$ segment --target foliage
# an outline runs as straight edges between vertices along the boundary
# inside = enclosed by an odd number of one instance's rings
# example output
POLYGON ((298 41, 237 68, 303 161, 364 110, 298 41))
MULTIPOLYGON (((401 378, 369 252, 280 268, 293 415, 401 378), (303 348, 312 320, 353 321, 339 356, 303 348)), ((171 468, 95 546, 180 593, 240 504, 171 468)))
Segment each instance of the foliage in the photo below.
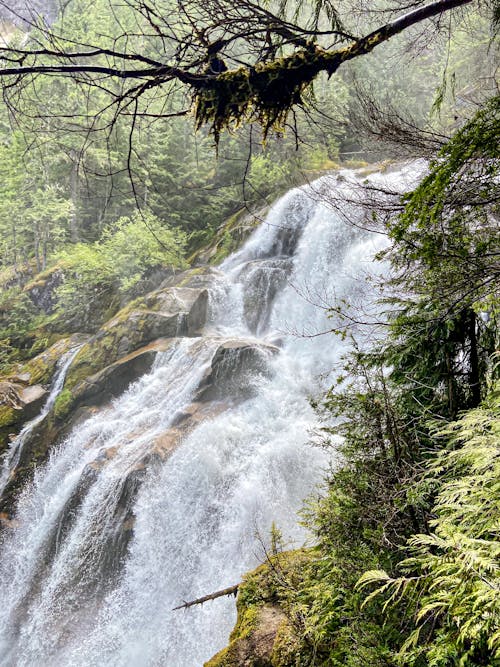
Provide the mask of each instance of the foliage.
POLYGON ((60 253, 59 260, 64 271, 64 280, 61 286, 56 290, 58 303, 57 307, 62 317, 67 319, 90 307, 104 294, 115 291, 126 293, 131 290, 138 281, 151 270, 161 267, 179 268, 185 266, 183 255, 186 243, 186 235, 179 229, 170 229, 164 225, 149 211, 144 214, 136 213, 133 218, 120 218, 113 227, 108 229, 101 242, 90 244, 77 244, 60 253))
POLYGON ((172 229, 163 224, 150 211, 136 214, 131 218, 122 217, 104 234, 99 246, 104 262, 110 269, 120 284, 120 289, 125 291, 134 285, 145 272, 158 267, 165 266, 176 268, 181 268, 185 266, 184 255, 186 244, 186 234, 178 229, 172 229))
POLYGON ((443 148, 437 158, 431 163, 429 173, 411 195, 407 197, 404 212, 390 230, 390 234, 395 243, 393 250, 393 261, 396 267, 407 267, 409 262, 419 266, 420 271, 407 281, 415 292, 424 291, 447 305, 450 310, 479 301, 496 289, 500 275, 500 236, 498 219, 500 160, 498 129, 500 122, 500 97, 495 96, 466 123, 443 148))
POLYGON ((460 419, 439 430, 437 435, 448 439, 449 449, 440 452, 425 474, 433 480, 439 479, 439 491, 432 511, 435 518, 430 521, 430 534, 415 534, 407 543, 411 556, 402 561, 399 567, 406 575, 394 579, 382 571, 368 571, 361 577, 358 588, 375 583, 379 587, 366 599, 382 593, 387 599, 385 607, 411 600, 415 601, 415 627, 400 649, 399 658, 402 665, 414 665, 419 656, 424 655, 429 666, 491 664, 500 658, 500 532, 498 510, 500 502, 500 387, 497 383, 482 407, 468 412, 460 419))

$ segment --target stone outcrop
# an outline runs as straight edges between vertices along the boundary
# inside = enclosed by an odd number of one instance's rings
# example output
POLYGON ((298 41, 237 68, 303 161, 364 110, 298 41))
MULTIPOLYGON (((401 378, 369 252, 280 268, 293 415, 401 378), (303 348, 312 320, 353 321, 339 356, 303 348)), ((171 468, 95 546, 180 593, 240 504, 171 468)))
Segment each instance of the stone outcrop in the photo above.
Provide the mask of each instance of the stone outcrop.
POLYGON ((278 348, 271 345, 256 344, 255 342, 235 339, 223 342, 218 348, 196 394, 196 399, 201 402, 218 400, 230 397, 233 401, 248 398, 253 392, 252 383, 249 382, 250 376, 260 373, 267 374, 268 370, 267 362, 272 355, 278 352, 278 348))
POLYGON ((235 213, 222 225, 209 245, 199 249, 189 258, 190 264, 195 265, 218 264, 230 254, 238 249, 255 228, 265 218, 267 211, 267 206, 254 212, 250 211, 246 208, 242 208, 235 213))
POLYGON ((59 420, 65 417, 70 411, 83 406, 99 406, 122 394, 132 382, 151 370, 155 359, 158 352, 166 351, 175 339, 161 338, 123 357, 96 373, 80 381, 72 390, 65 388, 66 396, 66 401, 56 401, 56 416, 59 420))
POLYGON ((85 335, 76 334, 61 339, 39 354, 21 366, 15 376, 16 377, 24 378, 25 384, 40 384, 47 386, 50 382, 55 372, 57 364, 62 356, 72 348, 82 344, 86 339, 85 335))
POLYGON ((48 389, 60 357, 77 344, 81 344, 83 339, 76 335, 59 341, 23 365, 19 365, 17 370, 12 373, 0 382, 0 451, 6 447, 10 439, 18 433, 24 424, 32 419, 39 413, 47 398, 48 389))
MULTIPOLYGON (((0 506, 9 510, 13 497, 35 464, 44 460, 51 446, 61 440, 78 423, 98 408, 123 392, 135 380, 150 370, 158 352, 168 349, 177 336, 199 336, 207 318, 208 297, 207 286, 213 281, 214 269, 197 268, 164 278, 161 287, 135 300, 120 311, 83 344, 68 370, 65 382, 52 410, 34 428, 23 443, 17 466, 13 471, 0 506)), ((59 342, 19 368, 12 378, 6 378, 4 386, 5 401, 0 403, 0 446, 6 447, 10 439, 16 435, 24 424, 38 414, 47 396, 46 388, 56 369, 57 362, 68 349, 85 341, 85 337, 75 335, 59 342)), ((166 441, 175 442, 188 430, 188 422, 194 424, 196 420, 194 415, 181 427, 177 425, 175 433, 165 434, 162 446, 158 445, 156 453, 166 452, 166 441)), ((196 411, 200 420, 202 412, 209 413, 200 409, 196 411)))
MULTIPOLYGON (((37 423, 23 441, 0 504, 3 525, 8 527, 14 497, 30 475, 35 465, 45 460, 50 449, 82 421, 124 392, 131 383, 150 371, 159 352, 167 351, 179 337, 200 337, 208 316, 208 289, 220 274, 218 270, 210 267, 200 267, 165 277, 159 288, 134 300, 117 313, 91 336, 81 337, 73 336, 60 341, 18 369, 5 388, 6 396, 13 385, 12 404, 5 407, 15 416, 17 427, 38 414, 46 397, 46 388, 55 371, 57 362, 66 351, 79 343, 81 348, 69 367, 63 387, 49 413, 37 423)), ((217 344, 212 360, 194 395, 192 403, 174 418, 167 429, 161 433, 121 480, 120 500, 112 517, 114 541, 105 551, 120 559, 124 555, 133 527, 133 518, 130 509, 147 467, 156 460, 165 458, 203 421, 215 417, 235 403, 251 396, 255 378, 269 373, 269 360, 279 350, 275 346, 262 344, 250 339, 221 340, 217 344)), ((66 515, 71 516, 73 510, 81 501, 95 476, 117 456, 120 445, 102 451, 97 459, 89 463, 78 488, 69 502, 66 515)), ((11 433, 10 422, 6 422, 5 434, 11 433)), ((106 562, 103 566, 112 569, 112 564, 106 562)), ((58 530, 66 530, 62 523, 58 530)))
POLYGON ((40 411, 47 397, 47 391, 40 385, 25 386, 15 382, 5 380, 0 382, 0 452, 4 449, 10 438, 16 434, 24 423, 29 421, 35 417, 40 411))
POLYGON ((238 626, 228 647, 224 649, 208 662, 205 663, 205 667, 274 667, 277 663, 273 661, 273 654, 277 637, 283 625, 287 625, 287 618, 283 611, 276 605, 266 604, 260 607, 252 614, 247 614, 243 622, 238 626))
POLYGON ((64 281, 64 273, 62 267, 56 266, 37 275, 35 279, 26 285, 25 291, 35 306, 40 310, 46 314, 52 314, 57 306, 57 299, 56 294, 57 288, 61 286, 64 281))
POLYGON ((207 317, 208 293, 205 288, 177 287, 167 287, 155 291, 133 302, 123 309, 100 329, 79 352, 69 370, 66 385, 70 389, 86 378, 95 374, 120 359, 157 339, 199 335, 207 317))

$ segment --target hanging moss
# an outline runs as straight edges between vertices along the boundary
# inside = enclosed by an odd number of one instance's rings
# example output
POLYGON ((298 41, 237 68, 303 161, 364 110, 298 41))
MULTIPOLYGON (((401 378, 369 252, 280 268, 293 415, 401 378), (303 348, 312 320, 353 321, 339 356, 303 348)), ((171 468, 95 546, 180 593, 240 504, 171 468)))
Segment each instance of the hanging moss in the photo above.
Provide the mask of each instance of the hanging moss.
POLYGON ((194 112, 198 128, 207 123, 211 125, 217 142, 223 129, 238 125, 243 122, 257 121, 262 125, 265 137, 271 129, 282 130, 288 113, 293 106, 302 103, 303 92, 312 82, 324 65, 325 56, 331 56, 311 43, 308 48, 299 51, 292 55, 265 63, 258 63, 253 67, 243 67, 220 74, 196 90, 194 98, 194 112))
POLYGON ((244 66, 235 70, 225 71, 194 84, 194 111, 197 129, 205 124, 210 124, 217 144, 222 130, 237 126, 244 122, 257 121, 262 125, 265 139, 270 130, 283 131, 287 116, 293 106, 302 104, 304 91, 308 88, 319 73, 323 70, 330 77, 343 62, 370 52, 379 44, 398 32, 386 27, 337 51, 326 51, 311 41, 303 48, 290 55, 267 62, 262 62, 252 66, 244 66))

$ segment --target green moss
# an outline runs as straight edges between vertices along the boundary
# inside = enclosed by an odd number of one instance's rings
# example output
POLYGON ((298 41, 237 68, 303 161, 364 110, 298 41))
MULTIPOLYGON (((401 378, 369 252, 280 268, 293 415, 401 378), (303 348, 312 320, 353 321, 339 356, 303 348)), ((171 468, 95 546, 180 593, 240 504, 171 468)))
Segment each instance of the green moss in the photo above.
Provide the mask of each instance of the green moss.
POLYGON ((73 402, 74 398, 72 393, 70 389, 64 388, 59 395, 56 400, 54 406, 54 415, 57 420, 61 420, 68 415, 71 409, 73 402))
POLYGON ((19 410, 17 410, 10 406, 4 405, 0 405, 0 428, 13 425, 17 423, 20 417, 21 413, 19 410))
POLYGON ((275 667, 296 667, 297 663, 297 656, 300 652, 301 648, 301 643, 294 629, 289 621, 286 618, 280 625, 275 639, 271 659, 271 664, 275 667))
POLYGON ((262 661, 256 656, 250 655, 252 642, 263 641, 259 633, 265 623, 265 612, 272 609, 288 613, 290 591, 294 590, 303 579, 306 568, 312 557, 312 549, 301 549, 292 551, 279 553, 270 557, 269 561, 244 576, 243 581, 239 588, 237 602, 238 618, 230 637, 229 645, 206 663, 204 667, 238 667, 242 664, 275 667, 295 667, 302 644, 291 622, 287 617, 280 623, 270 657, 262 661), (244 654, 245 663, 241 662, 244 654))
POLYGON ((36 274, 33 279, 24 286, 24 291, 29 292, 35 288, 40 288, 44 287, 53 274, 66 268, 67 268, 67 263, 61 261, 36 274))
POLYGON ((241 640, 249 636, 255 628, 258 620, 258 607, 252 606, 253 607, 240 608, 237 622, 230 636, 230 642, 241 640))
POLYGON ((87 343, 80 350, 74 360, 68 372, 65 386, 71 389, 84 379, 117 360, 117 351, 119 340, 127 334, 133 335, 141 332, 141 320, 134 323, 134 330, 130 329, 128 318, 134 306, 143 305, 143 299, 135 300, 134 305, 129 304, 124 308, 109 322, 87 343))
POLYGON ((240 663, 238 658, 240 642, 251 636, 252 632, 257 628, 259 609, 255 607, 239 609, 237 624, 231 633, 229 646, 223 649, 218 653, 209 661, 205 663, 204 667, 237 667, 240 663))
POLYGON ((306 47, 289 56, 277 59, 271 62, 258 63, 252 68, 244 67, 225 72, 210 81, 209 85, 203 85, 196 89, 194 110, 198 128, 207 123, 211 124, 213 133, 217 142, 222 130, 245 121, 256 120, 261 123, 266 136, 271 129, 281 130, 285 123, 287 115, 292 106, 301 102, 303 93, 320 71, 324 63, 320 64, 326 53, 311 43, 306 47))
POLYGON ((228 665, 227 659, 228 655, 229 648, 227 647, 223 649, 208 661, 204 663, 204 667, 227 667, 228 665))
POLYGON ((26 363, 20 369, 19 373, 28 373, 30 376, 29 384, 47 384, 52 377, 55 371, 57 363, 62 355, 68 351, 72 344, 72 339, 68 337, 60 340, 26 363))

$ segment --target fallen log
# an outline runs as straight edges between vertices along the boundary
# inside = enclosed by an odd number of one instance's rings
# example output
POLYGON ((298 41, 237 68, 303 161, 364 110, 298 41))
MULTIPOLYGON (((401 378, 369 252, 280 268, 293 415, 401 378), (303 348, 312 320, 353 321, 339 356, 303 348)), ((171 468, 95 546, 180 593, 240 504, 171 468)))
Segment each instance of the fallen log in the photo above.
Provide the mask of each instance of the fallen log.
POLYGON ((185 601, 180 605, 172 609, 174 610, 185 609, 195 605, 202 604, 220 597, 232 595, 236 596, 239 588, 240 584, 237 584, 221 590, 217 591, 213 593, 191 601, 185 601))

